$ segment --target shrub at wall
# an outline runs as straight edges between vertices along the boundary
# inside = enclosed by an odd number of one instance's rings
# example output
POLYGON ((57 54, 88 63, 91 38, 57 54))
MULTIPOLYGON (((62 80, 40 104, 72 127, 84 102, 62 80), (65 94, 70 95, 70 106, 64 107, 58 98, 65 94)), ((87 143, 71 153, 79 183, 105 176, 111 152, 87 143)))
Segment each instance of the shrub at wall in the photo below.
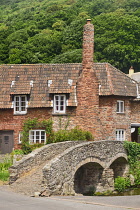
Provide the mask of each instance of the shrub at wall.
POLYGON ((29 142, 29 131, 33 129, 42 129, 46 131, 46 140, 47 140, 46 144, 51 143, 66 141, 91 140, 93 140, 94 139, 92 135, 89 131, 83 131, 83 130, 76 127, 75 128, 70 130, 66 130, 68 126, 69 122, 69 119, 65 126, 65 130, 61 129, 61 124, 62 124, 61 120, 62 120, 60 117, 60 130, 56 132, 53 132, 52 126, 53 124, 52 120, 46 120, 40 121, 36 118, 32 119, 29 119, 24 122, 22 136, 22 147, 21 147, 25 155, 33 151, 32 150, 40 147, 44 145, 45 144, 36 144, 30 145, 29 142))
POLYGON ((119 177, 115 178, 114 186, 115 190, 119 192, 123 192, 123 191, 131 186, 130 180, 127 176, 126 178, 124 177, 119 177))
POLYGON ((5 181, 7 181, 9 177, 9 171, 8 170, 10 166, 11 166, 13 162, 11 156, 9 155, 7 155, 2 163, 0 163, 0 180, 5 181))
POLYGON ((29 131, 33 129, 42 129, 46 131, 47 143, 52 143, 52 139, 53 135, 52 126, 53 123, 52 120, 46 120, 40 121, 36 118, 32 119, 29 119, 24 122, 22 136, 21 141, 22 139, 22 147, 21 147, 24 153, 24 154, 28 154, 29 153, 33 151, 31 150, 38 148, 42 146, 44 144, 38 144, 30 145, 29 142, 29 131))
POLYGON ((80 141, 87 140, 92 140, 94 139, 92 135, 89 131, 83 131, 83 130, 78 128, 78 127, 73 128, 75 129, 67 130, 60 130, 54 133, 53 143, 54 142, 70 141, 75 141, 82 140, 80 141))
POLYGON ((124 142, 124 146, 127 151, 128 155, 128 160, 130 167, 130 174, 132 174, 134 176, 135 180, 135 184, 136 186, 140 186, 140 144, 135 142, 126 142, 128 141, 124 142))

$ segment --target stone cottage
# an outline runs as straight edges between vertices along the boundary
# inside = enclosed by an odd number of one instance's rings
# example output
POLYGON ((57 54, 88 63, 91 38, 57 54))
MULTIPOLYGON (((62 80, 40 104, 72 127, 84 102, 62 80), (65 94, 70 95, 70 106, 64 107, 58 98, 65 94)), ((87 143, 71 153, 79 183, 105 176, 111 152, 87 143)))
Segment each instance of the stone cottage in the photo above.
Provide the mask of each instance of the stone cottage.
MULTIPOLYGON (((60 115, 64 126, 69 119, 69 129, 78 126, 85 130, 91 131, 96 141, 97 140, 117 140, 138 141, 138 137, 137 133, 140 126, 140 102, 139 83, 108 63, 93 63, 94 51, 94 26, 92 25, 90 20, 87 20, 83 34, 83 58, 82 63, 54 64, 17 64, 1 65, 0 68, 0 149, 1 153, 8 153, 15 149, 19 148, 21 143, 20 136, 24 121, 29 118, 37 118, 40 120, 52 118, 53 122, 54 130, 59 130, 59 125, 60 115)), ((46 143, 46 135, 44 130, 38 129, 30 130, 30 137, 29 141, 32 143, 46 143)))

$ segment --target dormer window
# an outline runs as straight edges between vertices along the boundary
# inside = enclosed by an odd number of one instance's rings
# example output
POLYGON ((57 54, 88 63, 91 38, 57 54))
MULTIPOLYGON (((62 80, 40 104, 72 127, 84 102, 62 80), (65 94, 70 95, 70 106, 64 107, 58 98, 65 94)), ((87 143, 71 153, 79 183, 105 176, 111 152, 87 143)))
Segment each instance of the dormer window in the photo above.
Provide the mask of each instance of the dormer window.
POLYGON ((26 114, 27 112, 27 96, 25 95, 17 95, 15 96, 14 97, 14 114, 26 114))
POLYGON ((118 100, 117 103, 117 113, 124 113, 124 101, 118 100))
POLYGON ((62 114, 66 112, 66 95, 54 95, 54 113, 62 114))

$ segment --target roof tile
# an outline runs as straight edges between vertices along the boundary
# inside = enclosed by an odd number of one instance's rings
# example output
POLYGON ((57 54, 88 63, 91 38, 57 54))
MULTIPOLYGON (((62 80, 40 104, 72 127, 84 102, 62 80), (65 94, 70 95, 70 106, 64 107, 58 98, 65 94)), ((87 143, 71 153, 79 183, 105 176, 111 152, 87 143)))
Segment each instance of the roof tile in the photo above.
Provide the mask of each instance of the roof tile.
MULTIPOLYGON (((75 89, 80 73, 82 70, 82 64, 18 64, 12 65, 0 65, 0 108, 12 108, 12 101, 10 95, 17 94, 30 94, 29 107, 51 107, 50 99, 51 101, 50 94, 56 94, 65 93, 69 94, 69 98, 68 103, 69 106, 76 106, 76 89, 75 89), (48 81, 52 82, 48 85, 48 81), (33 81, 33 84, 30 83, 33 81)), ((98 79, 100 86, 100 95, 108 96, 109 95, 131 96, 136 97, 137 95, 137 82, 128 77, 128 76, 109 64, 107 63, 94 63, 94 70, 98 79)))

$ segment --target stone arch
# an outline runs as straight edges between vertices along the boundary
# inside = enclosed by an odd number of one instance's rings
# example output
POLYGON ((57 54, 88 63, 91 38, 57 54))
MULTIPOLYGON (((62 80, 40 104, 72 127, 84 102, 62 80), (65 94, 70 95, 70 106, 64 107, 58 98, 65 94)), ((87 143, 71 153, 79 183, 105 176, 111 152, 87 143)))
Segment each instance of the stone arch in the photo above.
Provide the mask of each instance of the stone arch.
POLYGON ((123 158, 127 161, 127 156, 126 151, 123 146, 123 142, 117 141, 99 141, 97 142, 83 142, 77 145, 68 148, 58 155, 53 158, 44 166, 43 171, 43 180, 46 186, 46 191, 52 195, 60 194, 63 195, 72 195, 76 193, 74 192, 81 193, 85 193, 91 190, 93 191, 102 192, 108 190, 114 190, 114 174, 118 173, 115 171, 115 164, 121 162, 121 158, 123 158), (82 182, 86 182, 83 188, 81 188, 82 182), (84 174, 87 174, 87 177, 91 177, 89 181, 84 174), (95 178, 97 173, 98 180, 95 178), (93 175, 95 171, 95 176, 93 175), (94 180, 94 182, 91 181, 94 180))
POLYGON ((114 179, 118 177, 118 176, 125 177, 127 175, 129 168, 127 159, 127 155, 125 154, 120 154, 116 155, 115 159, 114 157, 110 164, 110 168, 113 169, 114 175, 114 179))
POLYGON ((75 193, 86 194, 88 194, 92 192, 95 192, 98 186, 101 182, 103 171, 104 170, 103 163, 97 159, 93 158, 87 158, 87 159, 78 164, 78 166, 76 168, 74 175, 74 189, 75 193))

